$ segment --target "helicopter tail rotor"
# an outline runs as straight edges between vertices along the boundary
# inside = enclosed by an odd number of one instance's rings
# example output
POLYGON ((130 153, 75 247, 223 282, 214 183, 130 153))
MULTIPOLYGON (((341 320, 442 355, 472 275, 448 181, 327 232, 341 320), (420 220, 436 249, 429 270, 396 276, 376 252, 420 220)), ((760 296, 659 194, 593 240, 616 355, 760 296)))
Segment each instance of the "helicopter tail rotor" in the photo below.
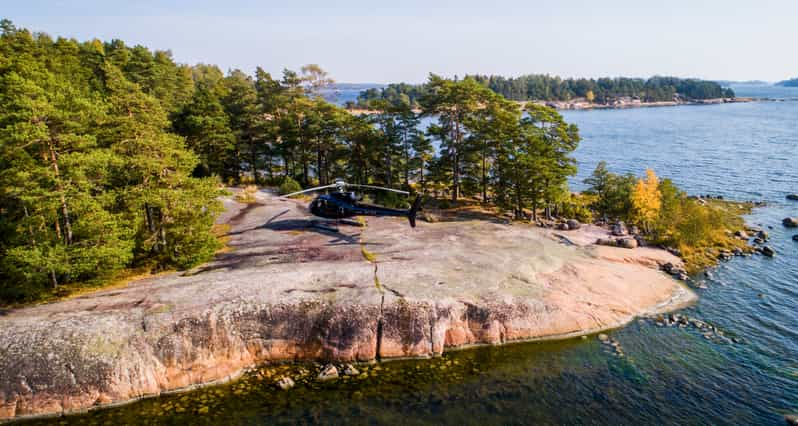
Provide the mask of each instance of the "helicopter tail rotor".
POLYGON ((415 228, 416 224, 416 217, 418 212, 421 208, 421 196, 422 195, 418 194, 415 199, 410 210, 408 212, 408 219, 411 227, 415 228))

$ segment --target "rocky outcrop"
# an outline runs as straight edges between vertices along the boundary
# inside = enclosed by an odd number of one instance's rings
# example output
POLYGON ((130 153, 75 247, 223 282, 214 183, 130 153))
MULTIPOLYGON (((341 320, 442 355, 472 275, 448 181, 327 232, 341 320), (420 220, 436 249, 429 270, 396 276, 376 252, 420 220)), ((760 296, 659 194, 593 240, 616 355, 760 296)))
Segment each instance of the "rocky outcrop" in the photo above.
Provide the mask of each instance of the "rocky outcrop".
POLYGON ((578 220, 572 219, 570 219, 566 221, 566 223, 570 230, 577 230, 581 228, 581 224, 578 220))
POLYGON ((639 247, 639 242, 634 238, 619 238, 615 239, 611 238, 600 238, 596 240, 596 244, 604 246, 619 247, 627 249, 633 249, 639 247))
MULTIPOLYGON (((527 226, 508 226, 486 222, 421 223, 413 230, 398 218, 369 218, 367 228, 341 226, 340 234, 310 227, 302 205, 271 198, 246 209, 230 200, 223 220, 231 224, 231 251, 197 270, 140 281, 126 288, 103 291, 67 301, 8 312, 0 320, 0 419, 68 412, 229 379, 260 362, 303 360, 347 362, 404 357, 425 357, 469 345, 570 337, 624 325, 636 316, 672 309, 693 301, 693 293, 651 267, 664 260, 678 265, 680 260, 663 251, 645 248, 631 251, 615 247, 559 243, 550 231, 527 226)), ((594 226, 573 233, 574 241, 593 238, 594 226)))
POLYGON ((613 236, 625 236, 630 235, 626 226, 623 222, 619 222, 615 224, 611 227, 611 232, 613 236))

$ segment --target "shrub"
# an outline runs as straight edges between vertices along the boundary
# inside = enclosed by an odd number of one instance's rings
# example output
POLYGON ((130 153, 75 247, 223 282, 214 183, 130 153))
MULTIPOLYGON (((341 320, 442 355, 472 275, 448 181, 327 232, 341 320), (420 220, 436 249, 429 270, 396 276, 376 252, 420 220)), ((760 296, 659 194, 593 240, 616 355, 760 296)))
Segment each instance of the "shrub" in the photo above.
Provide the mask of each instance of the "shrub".
POLYGON ((584 223, 589 223, 593 221, 593 214, 589 207, 595 202, 596 197, 586 194, 571 194, 562 204, 562 208, 561 215, 566 218, 573 218, 584 223))
POLYGON ((374 199, 377 204, 390 208, 409 208, 409 204, 407 196, 402 195, 394 192, 386 191, 377 191, 374 195, 374 199))
POLYGON ((285 177, 282 182, 279 188, 279 192, 281 195, 301 191, 302 189, 299 183, 294 180, 293 178, 289 177, 285 177))
POLYGON ((256 200, 255 194, 258 192, 258 187, 254 185, 248 185, 240 192, 234 196, 236 200, 242 203, 254 203, 256 200))

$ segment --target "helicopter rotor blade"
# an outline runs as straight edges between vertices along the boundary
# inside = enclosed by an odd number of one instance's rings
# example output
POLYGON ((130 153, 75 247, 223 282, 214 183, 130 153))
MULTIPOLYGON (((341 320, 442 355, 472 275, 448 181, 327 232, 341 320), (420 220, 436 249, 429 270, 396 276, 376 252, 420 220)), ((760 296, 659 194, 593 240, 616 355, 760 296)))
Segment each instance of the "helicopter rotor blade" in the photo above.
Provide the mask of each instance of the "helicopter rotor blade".
POLYGON ((389 191, 406 195, 409 195, 409 192, 390 188, 376 186, 368 185, 350 184, 346 184, 346 186, 355 187, 367 188, 372 189, 389 191))
POLYGON ((336 187, 335 183, 330 185, 323 186, 311 188, 304 190, 288 194, 283 195, 280 197, 289 197, 309 192, 317 191, 325 189, 332 188, 336 187))

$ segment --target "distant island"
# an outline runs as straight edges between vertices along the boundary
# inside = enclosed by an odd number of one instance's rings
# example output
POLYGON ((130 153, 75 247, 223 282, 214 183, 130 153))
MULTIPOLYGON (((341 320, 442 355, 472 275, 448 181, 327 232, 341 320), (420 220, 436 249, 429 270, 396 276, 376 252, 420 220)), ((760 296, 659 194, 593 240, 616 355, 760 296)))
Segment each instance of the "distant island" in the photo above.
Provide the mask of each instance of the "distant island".
POLYGON ((798 87, 798 77, 794 78, 782 81, 776 83, 776 86, 789 87, 798 87))
MULTIPOLYGON (((711 100, 735 99, 735 92, 730 88, 725 88, 717 82, 695 79, 656 76, 648 79, 623 77, 591 79, 581 78, 576 79, 572 78, 565 79, 555 76, 534 74, 517 77, 474 75, 466 76, 510 100, 525 102, 530 101, 551 103, 555 107, 568 109, 601 106, 609 107, 659 105, 666 105, 697 102, 702 103, 711 100)), ((350 102, 347 106, 351 108, 368 108, 373 101, 383 100, 393 104, 408 104, 414 107, 419 106, 418 102, 428 90, 427 84, 415 84, 399 83, 380 88, 370 88, 361 92, 356 101, 350 102)))
POLYGON ((714 81, 723 87, 728 87, 733 85, 744 86, 742 85, 749 86, 756 86, 771 85, 772 83, 766 81, 760 80, 748 80, 744 81, 726 80, 716 80, 714 81))

